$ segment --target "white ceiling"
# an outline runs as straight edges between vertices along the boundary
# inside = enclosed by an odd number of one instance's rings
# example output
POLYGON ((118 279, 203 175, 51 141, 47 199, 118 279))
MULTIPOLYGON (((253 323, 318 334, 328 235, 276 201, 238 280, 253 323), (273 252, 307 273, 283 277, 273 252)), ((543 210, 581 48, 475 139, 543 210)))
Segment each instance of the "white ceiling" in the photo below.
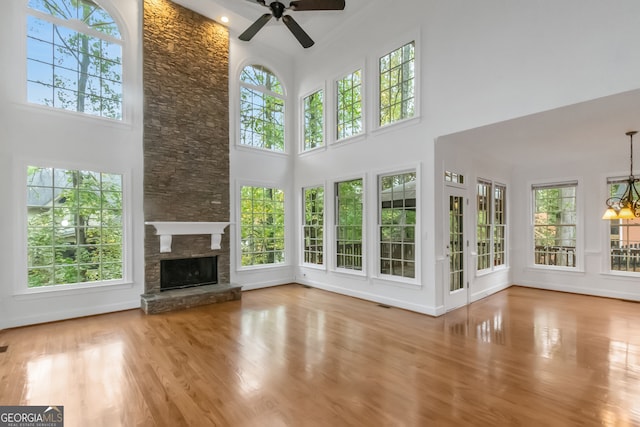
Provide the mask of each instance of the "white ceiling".
MULTIPOLYGON (((251 0, 173 0, 173 1, 220 23, 220 16, 227 16, 230 21, 226 25, 229 30, 230 37, 236 38, 243 32, 256 20, 265 13, 269 13, 269 9, 262 6, 251 0)), ((346 0, 346 5, 344 11, 288 11, 284 13, 291 15, 316 43, 309 50, 313 49, 320 44, 339 28, 346 25, 347 21, 365 8, 381 0, 346 0)), ((282 22, 271 19, 256 35, 249 43, 265 44, 288 54, 294 54, 305 50, 298 42, 282 22)), ((290 0, 279 0, 288 6, 290 0)))
POLYGON ((578 162, 589 159, 602 159, 615 157, 621 164, 627 165, 629 152, 629 140, 625 133, 631 130, 640 130, 640 90, 635 90, 555 109, 440 137, 437 143, 452 144, 481 156, 489 155, 496 159, 515 166, 534 166, 540 164, 578 162))

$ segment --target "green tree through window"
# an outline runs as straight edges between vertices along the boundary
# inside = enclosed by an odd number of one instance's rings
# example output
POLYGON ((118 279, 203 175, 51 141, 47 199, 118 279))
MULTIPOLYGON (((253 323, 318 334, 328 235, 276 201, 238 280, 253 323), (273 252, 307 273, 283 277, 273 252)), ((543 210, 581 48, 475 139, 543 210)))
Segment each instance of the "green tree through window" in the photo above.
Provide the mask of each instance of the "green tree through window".
POLYGON ((362 270, 363 266, 363 244, 362 240, 363 236, 363 179, 350 180, 336 183, 336 232, 337 260, 336 267, 341 268, 355 270, 362 270))
POLYGON ((303 251, 304 256, 303 258, 305 263, 322 265, 324 262, 323 253, 324 237, 323 239, 324 227, 324 187, 318 187, 305 188, 303 191, 304 202, 303 251))
POLYGON ((27 172, 27 212, 28 288, 45 286, 115 280, 123 277, 122 176, 116 174, 29 166, 27 172))
POLYGON ((285 116, 285 105, 283 89, 279 81, 273 73, 264 67, 257 65, 251 65, 244 68, 240 77, 240 144, 247 146, 281 152, 285 150, 284 122, 285 116))
POLYGON ((361 134, 363 132, 362 115, 362 83, 361 70, 357 70, 346 76, 337 82, 337 132, 336 136, 338 140, 344 139, 361 134))
POLYGON ((309 150, 320 147, 324 144, 324 132, 323 91, 319 90, 304 98, 304 150, 309 150))
POLYGON ((413 117, 415 110, 415 43, 411 42, 399 48, 380 58, 379 63, 379 91, 380 99, 379 112, 380 114, 379 121, 380 127, 394 122, 413 117))
POLYGON ((251 266, 267 264, 278 264, 284 262, 285 239, 284 226, 284 192, 277 188, 242 186, 241 191, 241 266, 251 266))
POLYGON ((121 120, 122 116, 122 43, 119 29, 110 15, 91 0, 30 0, 27 21, 27 89, 29 102, 66 110, 121 120))

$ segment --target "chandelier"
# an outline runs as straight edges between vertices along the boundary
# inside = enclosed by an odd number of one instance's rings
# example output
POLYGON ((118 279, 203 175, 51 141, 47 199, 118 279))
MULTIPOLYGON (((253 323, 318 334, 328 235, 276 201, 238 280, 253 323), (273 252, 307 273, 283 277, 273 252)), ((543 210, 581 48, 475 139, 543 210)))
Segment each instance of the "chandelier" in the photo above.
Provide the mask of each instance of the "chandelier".
POLYGON ((640 216, 640 195, 638 191, 635 187, 635 183, 640 180, 634 177, 633 172, 633 137, 638 131, 630 131, 625 133, 630 139, 630 173, 628 179, 628 184, 622 196, 613 196, 606 200, 607 209, 602 218, 607 220, 616 219, 632 219, 640 216))

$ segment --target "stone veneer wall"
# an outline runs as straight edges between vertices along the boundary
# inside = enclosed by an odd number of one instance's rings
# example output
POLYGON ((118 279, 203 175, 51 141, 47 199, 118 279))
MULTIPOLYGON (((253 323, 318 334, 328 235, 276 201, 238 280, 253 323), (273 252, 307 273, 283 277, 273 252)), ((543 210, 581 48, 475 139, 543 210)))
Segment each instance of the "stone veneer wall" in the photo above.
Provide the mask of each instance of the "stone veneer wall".
MULTIPOLYGON (((228 67, 229 45, 228 31, 224 26, 168 0, 144 0, 143 46, 144 111, 144 221, 199 221, 230 222, 229 190, 228 67)), ((145 293, 160 292, 160 259, 218 255, 218 283, 228 284, 230 280, 230 255, 228 227, 223 235, 221 251, 211 251, 210 236, 173 236, 172 253, 160 253, 159 239, 152 226, 145 226, 145 293)))

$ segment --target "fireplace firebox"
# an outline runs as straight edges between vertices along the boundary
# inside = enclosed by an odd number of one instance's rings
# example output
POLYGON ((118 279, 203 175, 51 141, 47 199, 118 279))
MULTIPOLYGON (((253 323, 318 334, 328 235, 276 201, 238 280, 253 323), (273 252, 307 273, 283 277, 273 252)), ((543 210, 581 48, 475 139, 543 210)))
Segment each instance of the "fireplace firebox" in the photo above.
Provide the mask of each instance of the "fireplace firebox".
POLYGON ((217 256, 205 257, 178 259, 171 259, 161 260, 160 291, 205 285, 218 284, 217 263, 217 256))

